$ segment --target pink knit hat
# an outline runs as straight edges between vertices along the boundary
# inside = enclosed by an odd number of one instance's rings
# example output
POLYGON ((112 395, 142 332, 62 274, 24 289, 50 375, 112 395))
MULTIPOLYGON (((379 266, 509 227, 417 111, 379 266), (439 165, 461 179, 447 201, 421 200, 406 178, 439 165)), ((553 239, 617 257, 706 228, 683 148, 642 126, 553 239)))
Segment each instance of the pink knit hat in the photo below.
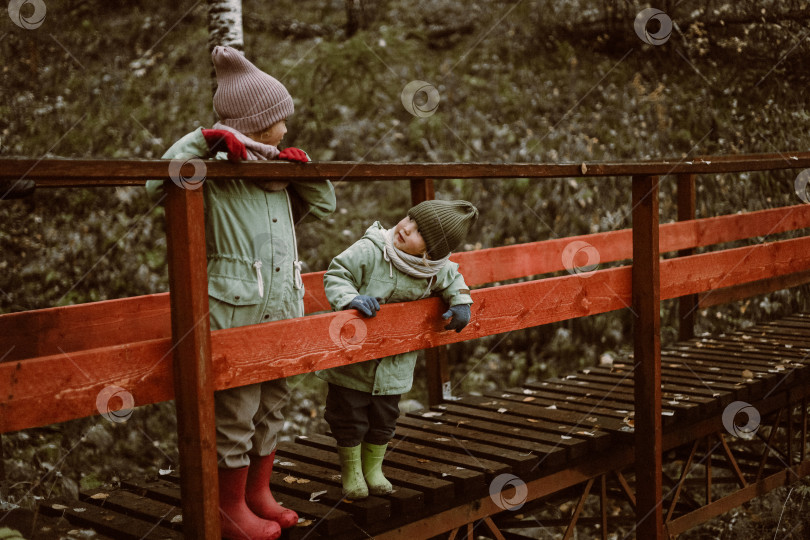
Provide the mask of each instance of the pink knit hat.
POLYGON ((221 123, 247 134, 261 131, 293 114, 294 108, 292 97, 284 86, 276 79, 260 70, 244 57, 241 52, 231 47, 217 45, 211 53, 216 72, 218 86, 213 99, 213 105, 221 123))

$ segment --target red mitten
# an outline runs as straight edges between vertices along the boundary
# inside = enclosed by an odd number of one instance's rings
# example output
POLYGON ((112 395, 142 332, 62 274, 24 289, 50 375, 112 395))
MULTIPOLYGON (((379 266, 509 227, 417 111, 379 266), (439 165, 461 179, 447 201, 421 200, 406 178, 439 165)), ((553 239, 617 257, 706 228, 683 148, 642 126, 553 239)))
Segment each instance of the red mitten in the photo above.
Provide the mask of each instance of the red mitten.
POLYGON ((237 139, 233 133, 225 130, 207 129, 203 129, 202 133, 211 151, 216 153, 222 151, 226 152, 229 161, 234 162, 238 162, 242 159, 247 159, 247 154, 246 149, 243 143, 237 139))
POLYGON ((309 161, 309 159, 304 151, 300 149, 294 147, 290 147, 281 151, 279 155, 278 154, 278 159, 282 159, 292 161, 296 161, 300 162, 305 163, 309 161))

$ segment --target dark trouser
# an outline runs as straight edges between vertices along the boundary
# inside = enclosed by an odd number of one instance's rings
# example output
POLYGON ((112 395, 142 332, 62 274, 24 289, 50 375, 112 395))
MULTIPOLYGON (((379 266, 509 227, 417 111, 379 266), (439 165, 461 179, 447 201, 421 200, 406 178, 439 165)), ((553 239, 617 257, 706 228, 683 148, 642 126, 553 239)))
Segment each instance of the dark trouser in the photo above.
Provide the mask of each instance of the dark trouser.
POLYGON ((387 444, 393 437, 399 412, 398 403, 402 395, 389 395, 379 396, 329 383, 324 417, 330 426, 331 432, 340 447, 353 447, 365 442, 378 445, 387 444))

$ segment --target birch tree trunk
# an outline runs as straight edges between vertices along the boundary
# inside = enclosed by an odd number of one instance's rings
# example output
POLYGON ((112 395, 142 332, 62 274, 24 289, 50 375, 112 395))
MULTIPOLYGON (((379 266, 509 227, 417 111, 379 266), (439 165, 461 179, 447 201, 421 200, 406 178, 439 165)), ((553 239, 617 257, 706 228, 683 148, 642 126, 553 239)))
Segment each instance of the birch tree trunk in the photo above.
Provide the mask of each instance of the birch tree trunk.
MULTIPOLYGON (((208 0, 209 52, 216 46, 230 46, 244 52, 244 43, 242 13, 242 0, 208 0)), ((216 88, 215 70, 212 65, 211 71, 212 89, 212 95, 216 88)))

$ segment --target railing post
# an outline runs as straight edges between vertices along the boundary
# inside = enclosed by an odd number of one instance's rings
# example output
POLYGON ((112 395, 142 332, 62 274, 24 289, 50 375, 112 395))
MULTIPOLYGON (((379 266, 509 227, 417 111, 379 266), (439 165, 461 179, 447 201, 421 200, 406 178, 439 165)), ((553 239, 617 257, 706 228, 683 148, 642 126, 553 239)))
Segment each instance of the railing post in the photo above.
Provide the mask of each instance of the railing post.
MULTIPOLYGON (((450 387, 450 372, 446 345, 425 350, 426 368, 426 382, 428 394, 428 402, 429 406, 437 405, 443 401, 445 393, 449 393, 450 387)), ((427 200, 435 199, 435 191, 433 179, 414 179, 410 181, 412 206, 427 200)))
MULTIPOLYGON (((677 221, 694 220, 696 215, 695 174, 678 174, 677 179, 677 221)), ((698 306, 698 295, 687 295, 678 299, 678 317, 679 341, 686 341, 694 337, 695 316, 698 306)), ((679 250, 678 254, 680 257, 692 255, 695 251, 691 249, 679 250)))
POLYGON ((657 176, 637 176, 632 179, 632 218, 633 236, 632 301, 635 319, 634 334, 635 465, 636 471, 636 538, 648 540, 663 540, 662 482, 661 393, 659 232, 659 181, 657 176))
POLYGON ((173 353, 173 370, 180 462, 181 492, 184 538, 213 539, 220 539, 220 522, 218 504, 218 485, 209 316, 205 235, 202 189, 184 189, 171 182, 165 182, 167 197, 165 207, 169 274, 173 353))

